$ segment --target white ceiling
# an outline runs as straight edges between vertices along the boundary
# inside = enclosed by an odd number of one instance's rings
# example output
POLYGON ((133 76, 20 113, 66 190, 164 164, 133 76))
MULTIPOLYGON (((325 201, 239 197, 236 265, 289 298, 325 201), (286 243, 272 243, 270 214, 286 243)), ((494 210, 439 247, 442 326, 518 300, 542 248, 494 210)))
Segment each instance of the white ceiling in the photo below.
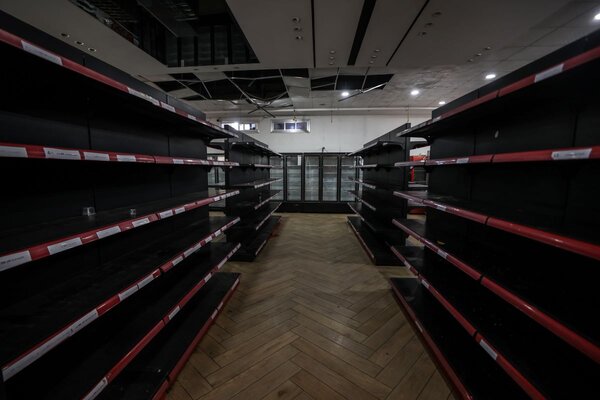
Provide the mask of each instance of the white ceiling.
MULTIPOLYGON (((311 78, 342 74, 395 74, 383 90, 375 90, 339 103, 340 93, 331 91, 310 91, 309 79, 290 77, 284 78, 297 114, 341 113, 346 114, 382 113, 430 112, 440 100, 451 101, 485 84, 484 76, 492 71, 500 77, 599 28, 600 22, 592 19, 600 10, 600 1, 532 0, 377 0, 354 66, 346 66, 365 0, 227 0, 228 5, 261 63, 249 65, 238 65, 168 68, 66 0, 0 0, 1 9, 59 38, 63 31, 71 35, 68 41, 80 40, 97 49, 95 56, 143 80, 150 81, 171 80, 170 73, 191 72, 203 80, 224 79, 222 71, 250 69, 310 68, 311 78), (416 87, 420 90, 419 96, 411 96, 410 91, 416 87)), ((245 116, 256 107, 243 102, 237 105, 227 101, 202 100, 190 103, 211 116, 245 116)), ((191 95, 188 89, 170 93, 183 97, 191 95)), ((290 108, 271 112, 289 115, 290 108)), ((256 111, 251 117, 261 116, 256 111)))

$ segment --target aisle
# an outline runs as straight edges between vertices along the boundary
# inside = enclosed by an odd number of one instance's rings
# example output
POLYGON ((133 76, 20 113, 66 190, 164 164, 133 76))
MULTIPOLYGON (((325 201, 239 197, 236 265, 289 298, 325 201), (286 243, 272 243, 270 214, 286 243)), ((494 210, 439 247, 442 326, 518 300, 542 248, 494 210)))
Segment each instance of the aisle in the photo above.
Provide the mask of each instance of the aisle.
MULTIPOLYGON (((325 214, 285 214, 279 232, 254 263, 229 263, 225 270, 242 272, 243 276, 237 292, 183 370, 168 396, 168 400, 225 399, 255 400, 262 399, 420 399, 445 399, 450 396, 448 388, 406 321, 392 295, 382 272, 371 264, 345 222, 345 216, 325 214)), ((404 273, 403 268, 386 269, 398 275, 404 273)))

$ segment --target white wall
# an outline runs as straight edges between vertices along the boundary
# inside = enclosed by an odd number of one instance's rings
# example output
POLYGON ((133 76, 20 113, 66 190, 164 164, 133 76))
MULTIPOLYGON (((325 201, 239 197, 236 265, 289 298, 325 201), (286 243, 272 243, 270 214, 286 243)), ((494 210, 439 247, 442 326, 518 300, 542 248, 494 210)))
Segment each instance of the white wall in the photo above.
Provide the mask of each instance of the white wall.
POLYGON ((311 133, 270 133, 270 118, 261 119, 259 123, 259 129, 261 133, 253 135, 256 139, 269 145, 275 152, 321 152, 322 147, 325 147, 325 152, 349 152, 359 149, 365 143, 407 122, 415 125, 429 119, 429 115, 412 116, 407 119, 406 115, 375 115, 347 116, 340 115, 336 116, 309 116, 311 127, 311 133))

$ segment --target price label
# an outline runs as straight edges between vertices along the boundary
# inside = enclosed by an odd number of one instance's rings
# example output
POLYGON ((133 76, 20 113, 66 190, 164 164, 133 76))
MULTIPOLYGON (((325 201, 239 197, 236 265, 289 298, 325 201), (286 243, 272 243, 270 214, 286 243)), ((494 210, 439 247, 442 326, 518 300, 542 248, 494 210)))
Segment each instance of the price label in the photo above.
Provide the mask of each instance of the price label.
POLYGON ((204 279, 205 283, 209 281, 211 279, 212 275, 211 273, 208 273, 205 277, 204 279))
POLYGON ((36 46, 24 41, 21 41, 22 49, 31 54, 35 55, 46 60, 62 66, 62 59, 58 56, 36 46))
POLYGON ((176 258, 172 261, 172 265, 175 266, 181 262, 183 260, 183 256, 180 256, 176 258))
POLYGON ((76 333, 88 325, 96 319, 98 318, 98 314, 97 310, 93 310, 75 322, 70 326, 70 330, 71 334, 72 335, 76 333))
POLYGON ((193 116, 195 115, 187 114, 187 117, 192 120, 195 121, 199 120, 196 118, 198 117, 193 116))
POLYGON ((137 227, 142 226, 151 222, 150 221, 148 218, 143 218, 132 222, 132 225, 137 228, 137 227))
POLYGON ((551 156, 553 160, 557 161, 562 160, 588 159, 590 156, 592 151, 591 147, 586 149, 556 151, 552 152, 551 156))
POLYGON ((448 255, 446 252, 440 249, 438 249, 437 252, 438 255, 444 259, 446 259, 448 255))
POLYGON ((168 218, 174 215, 174 214, 173 210, 168 210, 159 213, 159 217, 162 219, 168 218))
POLYGON ((146 94, 129 87, 127 87, 127 89, 129 93, 130 94, 143 99, 150 102, 156 106, 160 106, 160 102, 156 99, 146 94))
POLYGON ((10 254, 0 257, 0 271, 2 271, 13 268, 22 264, 32 261, 31 255, 28 250, 24 251, 10 254))
POLYGON ((122 162, 137 162, 137 160, 135 156, 133 155, 125 155, 117 154, 117 161, 122 162))
POLYGON ((84 156, 84 160, 93 161, 110 161, 110 158, 109 154, 102 153, 88 152, 84 151, 83 154, 84 156))
POLYGON ((81 238, 74 238, 59 243, 47 246, 48 251, 52 255, 71 249, 78 246, 82 245, 82 243, 81 238))
POLYGON ((562 72, 564 67, 564 64, 560 64, 555 66, 542 72, 535 75, 534 83, 535 82, 536 83, 543 80, 558 74, 562 72))
POLYGON ((180 310, 180 306, 178 305, 169 313, 168 318, 170 320, 171 320, 177 315, 180 310))
POLYGON ((0 146, 0 157, 21 158, 28 158, 28 154, 26 148, 22 147, 4 146, 0 146))
POLYGON ((495 360, 497 359, 497 354, 482 338, 479 343, 482 348, 495 360))
POLYGON ((121 232, 121 230, 119 226, 115 226, 96 232, 97 238, 102 239, 108 237, 121 232))
POLYGON ((138 288, 136 284, 128 289, 118 294, 118 297, 121 302, 133 294, 138 291, 138 288))
POLYGON ((45 157, 49 159, 57 159, 76 160, 80 160, 81 158, 79 151, 75 150, 66 150, 62 149, 48 148, 44 147, 45 157))
POLYGON ((185 208, 183 207, 179 207, 174 210, 175 214, 179 214, 185 212, 185 208))
POLYGON ((163 102, 160 102, 160 104, 162 108, 174 113, 176 112, 175 108, 173 106, 163 102))
POLYGON ((458 158, 456 161, 457 164, 464 164, 469 163, 469 158, 467 157, 463 158, 458 158))
POLYGON ((92 400, 96 398, 104 389, 108 384, 108 381, 106 377, 105 377, 81 400, 92 400))
POLYGON ((149 275, 137 284, 138 289, 142 289, 144 287, 149 283, 154 280, 154 275, 149 275))
POLYGON ((184 164, 184 160, 180 159, 173 159, 172 162, 173 160, 173 164, 184 164))

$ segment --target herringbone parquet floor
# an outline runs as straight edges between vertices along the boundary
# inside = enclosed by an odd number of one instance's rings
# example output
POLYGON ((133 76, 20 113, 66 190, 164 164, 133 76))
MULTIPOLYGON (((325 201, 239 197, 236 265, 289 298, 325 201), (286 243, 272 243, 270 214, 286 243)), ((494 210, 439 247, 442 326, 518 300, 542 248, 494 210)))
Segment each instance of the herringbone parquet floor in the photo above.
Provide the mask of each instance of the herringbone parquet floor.
POLYGON ((345 222, 345 216, 326 214, 285 214, 278 235, 272 239, 254 263, 228 263, 226 269, 243 273, 240 285, 226 308, 192 356, 168 395, 169 400, 226 399, 254 400, 263 399, 416 399, 420 400, 452 398, 448 388, 402 314, 390 291, 384 274, 402 275, 406 273, 402 267, 383 269, 372 266, 345 222))

